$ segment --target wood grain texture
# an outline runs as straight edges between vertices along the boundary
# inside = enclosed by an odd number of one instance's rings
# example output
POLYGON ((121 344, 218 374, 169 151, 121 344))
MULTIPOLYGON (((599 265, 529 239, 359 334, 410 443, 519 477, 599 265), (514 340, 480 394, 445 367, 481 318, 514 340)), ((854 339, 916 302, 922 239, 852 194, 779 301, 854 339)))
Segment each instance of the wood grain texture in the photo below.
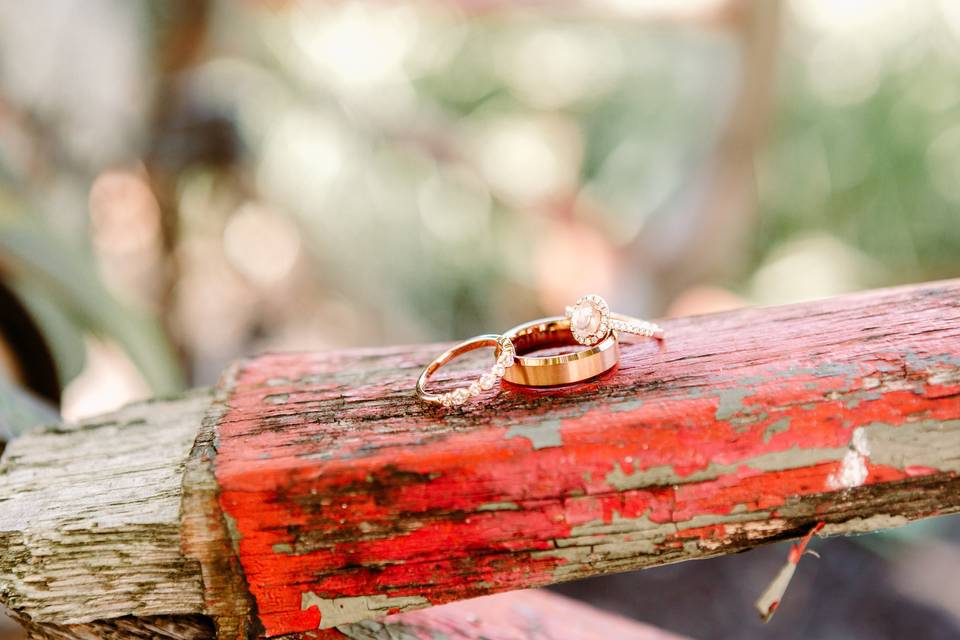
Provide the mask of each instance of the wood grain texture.
MULTIPOLYGON (((866 532, 960 509, 960 281, 862 294, 807 304, 668 321, 666 341, 624 344, 620 368, 592 382, 554 391, 509 387, 489 402, 449 412, 417 403, 412 388, 420 369, 443 345, 303 354, 273 354, 240 361, 215 389, 141 404, 77 425, 39 430, 13 442, 0 460, 0 598, 37 638, 147 637, 198 638, 211 636, 215 620, 219 638, 275 637, 324 639, 416 637, 411 621, 435 621, 437 633, 464 620, 443 620, 443 609, 412 610, 430 605, 603 573, 740 551, 763 543, 804 535, 819 521, 825 535, 866 532), (388 623, 369 620, 408 610, 388 623)), ((474 374, 465 371, 446 380, 452 385, 474 374)))
POLYGON ((25 616, 14 614, 12 618, 19 626, 18 632, 12 632, 7 635, 0 635, 3 640, 19 640, 24 637, 34 640, 210 640, 216 634, 214 622, 208 617, 198 614, 170 616, 125 616, 74 624, 60 624, 34 621, 25 616))
POLYGON ((198 563, 185 558, 180 551, 180 505, 184 465, 197 434, 197 426, 210 404, 210 390, 199 390, 175 400, 140 403, 111 414, 69 426, 41 429, 10 443, 0 463, 0 597, 5 605, 38 623, 72 625, 125 616, 190 614, 202 612, 202 589, 198 563))
POLYGON ((249 638, 259 636, 262 629, 254 613, 254 604, 236 554, 235 536, 231 536, 230 529, 232 524, 221 511, 218 504, 219 490, 216 481, 213 462, 216 455, 215 426, 223 413, 217 404, 204 416, 195 442, 185 466, 181 515, 181 547, 184 554, 197 562, 201 572, 203 587, 203 612, 215 619, 219 638, 249 638))
POLYGON ((665 343, 641 342, 624 346, 620 369, 589 383, 561 390, 509 388, 489 402, 447 412, 418 404, 411 390, 417 373, 442 345, 318 354, 269 354, 242 362, 223 380, 215 470, 219 496, 259 620, 268 636, 338 626, 382 615, 500 591, 744 550, 765 542, 800 536, 824 520, 824 535, 876 530, 960 508, 960 284, 945 282, 797 305, 667 321, 665 343))

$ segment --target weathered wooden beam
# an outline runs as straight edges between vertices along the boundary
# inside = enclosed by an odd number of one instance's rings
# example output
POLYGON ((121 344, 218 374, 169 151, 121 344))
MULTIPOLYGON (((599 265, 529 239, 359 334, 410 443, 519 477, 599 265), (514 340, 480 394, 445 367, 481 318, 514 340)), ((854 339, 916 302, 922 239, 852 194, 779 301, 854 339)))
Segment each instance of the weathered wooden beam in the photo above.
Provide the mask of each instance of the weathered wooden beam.
POLYGON ((210 390, 197 390, 180 399, 136 404, 110 415, 72 425, 39 429, 9 444, 0 464, 0 599, 2 603, 35 619, 68 624, 115 617, 190 614, 203 612, 203 586, 196 562, 184 557, 180 550, 182 486, 185 462, 196 438, 200 420, 209 407, 212 396, 210 390))
POLYGON ((620 368, 594 381, 561 390, 508 388, 493 400, 449 413, 419 404, 411 391, 417 373, 440 346, 261 356, 237 363, 214 392, 129 408, 108 419, 39 432, 11 443, 0 467, 0 597, 20 615, 45 624, 82 624, 123 616, 207 614, 217 620, 221 637, 276 636, 335 626, 341 629, 379 615, 511 589, 737 551, 802 534, 822 520, 824 535, 872 531, 960 508, 960 280, 874 292, 812 303, 666 321, 666 341, 624 344, 620 368))

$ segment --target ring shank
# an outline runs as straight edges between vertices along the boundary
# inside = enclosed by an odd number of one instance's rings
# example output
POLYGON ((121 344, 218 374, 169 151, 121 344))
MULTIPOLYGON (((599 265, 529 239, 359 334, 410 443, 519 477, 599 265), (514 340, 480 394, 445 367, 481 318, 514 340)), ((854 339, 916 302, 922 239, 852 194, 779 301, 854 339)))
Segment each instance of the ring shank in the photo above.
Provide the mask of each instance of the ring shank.
POLYGON ((424 401, 438 403, 441 399, 441 394, 426 392, 426 383, 432 375, 443 366, 462 354, 482 348, 495 347, 498 357, 500 350, 498 340, 501 336, 494 334, 486 334, 472 338, 449 349, 435 358, 423 371, 417 380, 416 391, 418 397, 424 401))
POLYGON ((610 313, 610 319, 614 322, 611 324, 621 323, 630 327, 620 330, 624 333, 633 334, 654 338, 660 340, 664 339, 664 330, 658 324, 645 320, 617 313, 610 313))
POLYGON ((592 378, 609 370, 620 360, 617 336, 612 333, 595 346, 553 356, 526 356, 522 353, 546 348, 578 346, 571 332, 569 319, 562 317, 551 317, 522 324, 506 332, 503 336, 513 341, 517 354, 514 360, 514 366, 507 370, 504 379, 511 383, 528 386, 552 386, 575 383, 592 378))

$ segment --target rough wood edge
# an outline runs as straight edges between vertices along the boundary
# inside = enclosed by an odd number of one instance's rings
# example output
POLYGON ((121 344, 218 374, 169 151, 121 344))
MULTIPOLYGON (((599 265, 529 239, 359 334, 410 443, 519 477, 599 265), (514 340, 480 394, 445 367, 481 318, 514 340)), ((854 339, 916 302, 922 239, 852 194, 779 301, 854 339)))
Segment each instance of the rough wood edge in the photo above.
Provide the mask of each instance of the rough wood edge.
MULTIPOLYGON (((218 640, 242 640, 256 637, 262 633, 255 614, 255 604, 246 583, 231 534, 229 517, 220 510, 218 499, 219 491, 214 470, 216 454, 215 426, 225 410, 223 404, 215 397, 203 419, 185 467, 181 508, 181 547, 185 556, 195 559, 199 564, 202 578, 206 613, 215 621, 218 640)), ((225 375, 231 375, 229 368, 225 375)))

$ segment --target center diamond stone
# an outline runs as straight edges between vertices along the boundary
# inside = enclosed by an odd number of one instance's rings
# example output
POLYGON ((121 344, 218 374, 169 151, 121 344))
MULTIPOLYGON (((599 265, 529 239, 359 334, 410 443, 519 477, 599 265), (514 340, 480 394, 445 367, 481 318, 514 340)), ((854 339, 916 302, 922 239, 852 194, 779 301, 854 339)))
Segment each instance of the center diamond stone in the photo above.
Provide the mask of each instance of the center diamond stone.
POLYGON ((588 335, 597 333, 602 320, 602 315, 600 310, 589 301, 582 301, 574 307, 571 317, 571 321, 574 328, 578 331, 588 335))

